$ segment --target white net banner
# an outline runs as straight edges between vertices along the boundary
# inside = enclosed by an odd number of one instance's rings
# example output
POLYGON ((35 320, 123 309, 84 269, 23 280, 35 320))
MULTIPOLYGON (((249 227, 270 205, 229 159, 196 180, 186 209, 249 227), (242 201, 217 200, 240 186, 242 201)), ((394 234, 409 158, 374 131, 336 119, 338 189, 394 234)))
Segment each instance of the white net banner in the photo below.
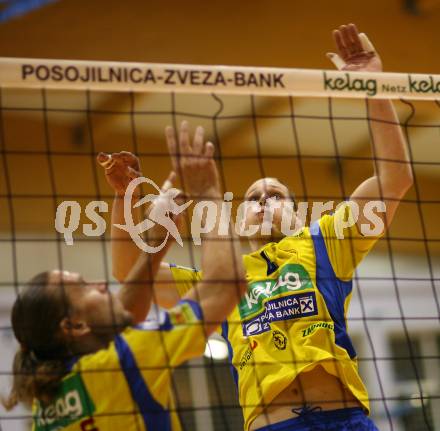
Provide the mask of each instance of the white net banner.
POLYGON ((125 91, 137 91, 209 93, 213 92, 227 94, 284 95, 316 97, 333 97, 356 98, 364 97, 398 99, 417 99, 434 100, 440 98, 440 75, 393 73, 373 73, 324 70, 222 66, 160 64, 115 62, 6 58, 1 58, 0 63, 0 85, 4 87, 37 88, 43 86, 49 89, 79 89, 125 91))

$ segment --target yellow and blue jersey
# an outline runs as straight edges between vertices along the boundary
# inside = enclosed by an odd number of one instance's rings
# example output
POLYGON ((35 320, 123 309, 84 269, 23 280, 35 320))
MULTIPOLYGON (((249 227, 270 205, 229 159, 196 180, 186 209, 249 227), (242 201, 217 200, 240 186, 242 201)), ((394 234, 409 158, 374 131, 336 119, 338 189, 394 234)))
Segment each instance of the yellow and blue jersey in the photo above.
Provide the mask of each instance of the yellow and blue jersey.
MULTIPOLYGON (((248 285, 247 293, 233 312, 222 325, 222 334, 227 341, 234 378, 237 385, 240 404, 243 409, 246 431, 252 422, 275 397, 290 385, 299 374, 312 369, 319 364, 329 373, 337 377, 353 394, 368 412, 369 404, 367 391, 358 373, 356 353, 347 332, 346 315, 352 292, 352 278, 355 268, 376 242, 377 237, 365 237, 361 235, 353 221, 351 227, 342 229, 343 223, 352 217, 349 205, 341 205, 333 215, 325 215, 309 228, 303 228, 294 235, 266 245, 257 251, 243 257, 248 285), (343 233, 345 239, 338 239, 336 231, 343 233)), ((200 273, 173 266, 171 270, 181 295, 190 288, 195 280, 200 279, 200 273)))
POLYGON ((199 356, 204 353, 206 338, 202 323, 202 315, 200 307, 196 302, 185 300, 169 311, 163 311, 158 321, 147 321, 135 327, 130 327, 117 336, 108 348, 78 358, 69 364, 70 372, 65 376, 55 397, 50 403, 34 402, 33 411, 33 431, 71 430, 80 431, 109 431, 117 430, 132 431, 177 431, 181 429, 172 394, 171 388, 172 370, 190 358, 199 356))

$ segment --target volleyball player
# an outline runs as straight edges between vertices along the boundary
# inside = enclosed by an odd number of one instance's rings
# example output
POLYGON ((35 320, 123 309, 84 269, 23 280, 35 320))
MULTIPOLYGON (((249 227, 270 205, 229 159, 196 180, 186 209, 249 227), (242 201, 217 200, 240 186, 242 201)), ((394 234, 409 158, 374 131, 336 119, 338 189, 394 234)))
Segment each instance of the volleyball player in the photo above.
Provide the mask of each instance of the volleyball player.
MULTIPOLYGON (((244 199, 256 202, 256 210, 246 212, 247 226, 264 224, 264 210, 272 211, 272 225, 268 235, 263 235, 261 229, 248 239, 253 252, 243 257, 248 284, 248 293, 222 325, 222 332, 229 345, 246 430, 357 431, 377 429, 367 415, 369 411, 368 394, 358 372, 356 353, 347 332, 346 315, 352 292, 352 279, 355 268, 374 245, 383 232, 369 233, 370 221, 363 210, 373 201, 383 201, 385 207, 375 215, 385 228, 389 227, 399 203, 412 184, 412 173, 406 151, 404 138, 391 102, 387 100, 368 100, 369 119, 372 136, 372 151, 375 157, 374 174, 359 185, 346 203, 338 207, 333 215, 325 215, 309 228, 305 227, 286 238, 281 232, 282 209, 292 203, 288 188, 273 177, 261 179, 250 185, 244 199), (281 204, 277 209, 274 201, 281 204)), ((329 57, 340 70, 381 72, 381 60, 366 36, 358 33, 354 24, 333 31, 338 53, 328 53, 329 57)), ((193 281, 201 278, 199 273, 162 263, 158 278, 157 290, 159 301, 164 306, 176 303, 193 281)), ((133 243, 123 240, 124 232, 116 232, 122 240, 114 243, 115 276, 122 277, 138 253, 133 243)), ((116 199, 112 216, 115 223, 121 223, 122 208, 116 199)), ((167 128, 166 137, 171 150, 176 146, 174 131, 167 128)), ((179 142, 188 140, 188 124, 181 125, 179 142)), ((131 155, 131 162, 136 163, 135 157, 131 155)))
MULTIPOLYGON (((166 248, 155 254, 140 254, 117 295, 110 293, 105 282, 86 282, 80 274, 59 270, 47 271, 34 277, 23 292, 18 295, 12 311, 12 327, 20 346, 13 364, 14 377, 13 388, 5 406, 10 409, 19 402, 33 403, 33 429, 48 431, 61 430, 96 431, 133 430, 162 431, 181 430, 170 389, 172 369, 189 359, 201 355, 205 348, 206 339, 234 308, 246 288, 235 242, 231 236, 219 238, 216 230, 203 236, 202 263, 205 278, 192 288, 174 308, 161 314, 158 322, 143 322, 150 306, 152 293, 151 287, 166 248)), ((212 155, 214 150, 212 144, 200 142, 196 137, 193 146, 189 143, 180 149, 179 173, 192 196, 201 196, 220 207, 221 197, 217 171, 212 155), (191 173, 197 168, 200 175, 195 179, 191 173)), ((151 247, 157 247, 165 237, 166 229, 157 224, 147 231, 146 239, 151 247)), ((164 187, 169 190, 173 177, 172 173, 164 187)), ((164 196, 151 205, 163 205, 164 196)))

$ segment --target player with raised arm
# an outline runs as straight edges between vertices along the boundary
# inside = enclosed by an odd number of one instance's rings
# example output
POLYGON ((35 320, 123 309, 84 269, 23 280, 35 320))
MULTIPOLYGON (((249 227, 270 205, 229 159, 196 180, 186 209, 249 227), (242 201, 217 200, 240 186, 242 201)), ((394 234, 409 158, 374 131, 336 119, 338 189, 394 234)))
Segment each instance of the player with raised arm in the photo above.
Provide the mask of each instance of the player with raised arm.
MULTIPOLYGON (((162 259, 170 243, 156 254, 139 253, 118 294, 111 294, 106 282, 86 282, 80 274, 59 270, 48 271, 35 276, 18 296, 12 309, 12 328, 20 346, 13 364, 14 381, 10 396, 2 402, 9 410, 19 402, 33 403, 33 430, 38 431, 72 430, 83 431, 143 430, 150 431, 175 431, 181 429, 171 391, 171 370, 187 360, 203 353, 207 338, 235 307, 246 288, 239 252, 232 234, 219 238, 216 229, 202 237, 202 264, 204 279, 194 285, 172 309, 161 313, 158 321, 145 321, 153 293, 152 286, 162 259)), ((222 196, 211 143, 200 142, 196 139, 193 146, 189 142, 178 150, 181 154, 177 169, 192 196, 201 196, 220 207, 222 196), (193 175, 195 167, 199 171, 197 176, 193 175)), ((168 232, 157 223, 146 232, 146 240, 151 247, 160 245, 168 232)), ((149 212, 163 204, 175 176, 173 172, 165 184, 161 194, 149 208, 149 212)))
MULTIPOLYGON (((287 187, 274 178, 263 178, 253 183, 246 192, 245 199, 254 202, 245 217, 246 227, 257 226, 261 227, 249 239, 252 252, 243 257, 248 285, 247 293, 222 326, 222 332, 230 347, 231 359, 245 421, 245 430, 314 431, 377 430, 368 416, 370 407, 367 391, 359 375, 355 351, 347 331, 346 316, 352 292, 352 277, 357 266, 391 223, 400 201, 411 186, 413 179, 405 141, 394 109, 390 101, 370 99, 367 104, 371 131, 374 174, 354 190, 347 202, 340 204, 333 215, 324 215, 309 227, 301 227, 293 235, 285 237, 282 233, 282 213, 285 208, 292 208, 291 195, 287 187), (263 234, 261 228, 266 221, 265 212, 270 212, 272 222, 269 234, 263 234), (371 229, 368 211, 376 207, 377 230, 371 229)), ((358 33, 354 24, 333 31, 338 53, 328 53, 329 57, 340 70, 381 72, 381 60, 366 36, 358 33)), ((160 305, 173 305, 194 280, 201 278, 198 272, 172 267, 163 263, 159 271, 156 289, 160 305)), ((121 278, 137 253, 135 245, 119 232, 120 240, 114 242, 115 275, 121 278)), ((122 214, 119 199, 115 199, 112 220, 118 224, 122 214)), ((168 128, 166 135, 170 148, 174 145, 174 132, 168 128)), ((179 140, 187 139, 188 125, 182 124, 179 140)), ((120 173, 126 169, 121 162, 120 173)))

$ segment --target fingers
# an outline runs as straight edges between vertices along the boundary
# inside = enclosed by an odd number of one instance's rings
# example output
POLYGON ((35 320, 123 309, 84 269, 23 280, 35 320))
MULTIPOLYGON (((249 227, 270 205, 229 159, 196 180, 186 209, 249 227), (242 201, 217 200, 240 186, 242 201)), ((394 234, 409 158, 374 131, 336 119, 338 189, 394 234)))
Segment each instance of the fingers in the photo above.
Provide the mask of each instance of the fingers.
POLYGON ((128 177, 132 179, 138 178, 142 176, 142 174, 141 172, 136 170, 129 166, 127 166, 127 170, 126 172, 128 177))
POLYGON ((351 56, 362 53, 365 49, 363 46, 357 27, 353 24, 339 26, 339 29, 333 31, 333 34, 339 53, 343 60, 345 60, 351 56))
POLYGON ((373 45, 365 33, 360 33, 359 36, 360 41, 363 49, 364 50, 368 52, 376 52, 376 51, 373 45))
POLYGON ((116 162, 112 155, 101 152, 100 152, 97 157, 97 160, 99 164, 107 170, 111 169, 114 165, 116 162))
POLYGON ((109 167, 106 167, 106 171, 105 171, 107 175, 111 175, 114 173, 121 172, 121 167, 125 173, 127 171, 127 167, 125 162, 121 153, 112 153, 110 156, 112 161, 113 162, 107 166, 109 167))
POLYGON ((183 121, 181 124, 179 136, 179 148, 180 152, 183 156, 190 155, 192 152, 190 142, 189 125, 187 121, 183 121))
POLYGON ((214 144, 211 142, 207 142, 205 148, 204 156, 207 158, 212 158, 214 154, 215 150, 214 144))
POLYGON ((97 160, 100 165, 105 168, 105 172, 107 176, 112 176, 117 173, 121 174, 125 174, 129 179, 133 179, 142 176, 142 173, 138 170, 139 168, 138 158, 133 154, 128 152, 123 151, 119 153, 108 154, 101 152, 97 155, 97 160))
POLYGON ((190 138, 189 125, 187 121, 183 121, 180 128, 178 141, 177 143, 174 129, 170 126, 166 127, 165 132, 169 152, 172 159, 173 167, 177 171, 177 166, 178 158, 187 156, 199 156, 203 155, 205 148, 204 142, 205 138, 205 130, 201 125, 196 128, 192 145, 191 146, 190 138))
POLYGON ((186 160, 197 158, 212 158, 214 154, 214 146, 211 142, 205 143, 205 130, 201 125, 196 128, 192 145, 191 146, 190 139, 189 126, 187 122, 183 121, 180 128, 179 141, 176 143, 176 136, 173 128, 169 126, 165 128, 165 133, 169 152, 171 157, 174 170, 178 170, 178 158, 187 158, 186 160))
POLYGON ((193 146, 192 148, 195 155, 201 155, 203 151, 204 143, 204 129, 202 126, 198 126, 196 129, 193 142, 193 146))
POLYGON ((346 64, 338 54, 334 53, 327 53, 326 55, 329 60, 335 65, 338 70, 342 70, 346 65, 346 64))
POLYGON ((140 165, 138 157, 132 153, 127 151, 122 151, 119 153, 121 158, 126 164, 139 171, 140 169, 140 165))
POLYGON ((361 41, 359 37, 359 33, 355 24, 349 24, 347 27, 347 32, 349 36, 351 44, 352 44, 353 48, 356 52, 361 52, 364 50, 361 41))
POLYGON ((355 44, 354 44, 351 36, 351 32, 349 26, 345 25, 341 25, 339 29, 340 33, 341 33, 344 45, 350 55, 352 55, 357 52, 356 48, 355 44))
POLYGON ((334 30, 333 32, 333 36, 340 56, 344 59, 348 58, 350 54, 345 44, 342 34, 339 30, 334 30))
POLYGON ((177 146, 176 142, 174 129, 170 126, 167 126, 165 130, 165 134, 169 153, 172 161, 173 168, 177 170, 177 146))
POLYGON ((101 164, 107 161, 110 157, 110 155, 102 152, 101 152, 97 155, 97 159, 96 157, 98 163, 101 164))

